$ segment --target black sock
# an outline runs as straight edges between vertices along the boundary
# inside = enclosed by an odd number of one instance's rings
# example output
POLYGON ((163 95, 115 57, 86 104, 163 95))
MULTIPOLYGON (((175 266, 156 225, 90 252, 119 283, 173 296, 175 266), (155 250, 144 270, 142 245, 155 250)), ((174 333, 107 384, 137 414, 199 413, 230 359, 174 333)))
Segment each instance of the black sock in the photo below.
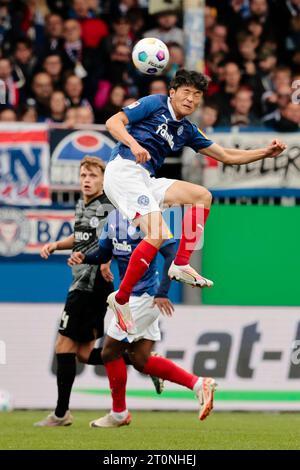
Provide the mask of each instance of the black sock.
POLYGON ((89 357, 87 361, 87 364, 94 365, 104 365, 101 354, 102 348, 94 348, 91 352, 89 357))
POLYGON ((57 360, 57 380, 58 396, 57 405, 55 411, 55 415, 60 418, 64 416, 66 412, 69 408, 69 404, 72 387, 76 374, 76 357, 75 353, 60 353, 56 354, 57 360))
POLYGON ((123 358, 127 366, 128 365, 132 365, 132 363, 129 356, 127 352, 124 352, 123 354, 123 358))
MULTIPOLYGON (((101 354, 102 348, 94 348, 91 352, 87 362, 87 364, 94 365, 104 365, 101 354)), ((127 352, 126 351, 123 355, 124 360, 127 365, 132 365, 132 363, 127 352)))

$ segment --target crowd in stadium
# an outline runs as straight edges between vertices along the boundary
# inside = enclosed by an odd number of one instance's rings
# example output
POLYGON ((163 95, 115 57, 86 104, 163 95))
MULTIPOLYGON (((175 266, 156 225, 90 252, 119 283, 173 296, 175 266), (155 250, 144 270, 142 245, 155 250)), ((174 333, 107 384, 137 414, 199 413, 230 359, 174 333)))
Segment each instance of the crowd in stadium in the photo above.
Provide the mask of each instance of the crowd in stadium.
MULTIPOLYGON (((6 96, 5 104, 0 105, 0 121, 11 121, 61 123, 69 127, 79 124, 103 123, 123 106, 135 101, 139 97, 150 93, 167 93, 169 82, 178 68, 184 65, 184 50, 182 14, 175 11, 163 11, 155 15, 148 15, 148 0, 11 0, 0 0, 0 79, 5 82, 6 96), (138 73, 132 64, 131 53, 136 41, 146 36, 160 38, 169 46, 170 62, 163 76, 151 79, 138 73)), ((212 79, 203 105, 199 124, 206 129, 218 127, 241 126, 267 127, 277 131, 287 132, 300 130, 300 105, 292 100, 293 89, 292 84, 299 80, 298 89, 300 84, 300 0, 207 0, 205 10, 205 73, 212 79)))

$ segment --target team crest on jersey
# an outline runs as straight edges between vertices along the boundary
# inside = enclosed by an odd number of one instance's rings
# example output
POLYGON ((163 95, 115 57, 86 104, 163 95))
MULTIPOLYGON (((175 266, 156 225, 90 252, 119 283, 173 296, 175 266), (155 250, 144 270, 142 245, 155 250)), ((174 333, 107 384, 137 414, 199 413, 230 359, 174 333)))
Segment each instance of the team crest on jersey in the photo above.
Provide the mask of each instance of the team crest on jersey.
POLYGON ((24 215, 21 210, 16 209, 4 208, 0 208, 0 255, 9 257, 18 255, 22 253, 29 240, 30 232, 29 223, 24 215))
POLYGON ((140 105, 140 102, 138 101, 136 101, 126 107, 129 109, 133 109, 139 105, 140 105))
POLYGON ((98 218, 94 216, 94 218, 93 216, 90 220, 90 226, 93 228, 97 228, 99 226, 99 222, 100 223, 98 218))
POLYGON ((144 206, 145 206, 149 205, 150 199, 149 201, 149 197, 145 195, 140 195, 142 196, 139 196, 137 201, 139 205, 144 206))
POLYGON ((177 135, 179 136, 182 135, 184 128, 183 126, 180 126, 177 131, 177 135))

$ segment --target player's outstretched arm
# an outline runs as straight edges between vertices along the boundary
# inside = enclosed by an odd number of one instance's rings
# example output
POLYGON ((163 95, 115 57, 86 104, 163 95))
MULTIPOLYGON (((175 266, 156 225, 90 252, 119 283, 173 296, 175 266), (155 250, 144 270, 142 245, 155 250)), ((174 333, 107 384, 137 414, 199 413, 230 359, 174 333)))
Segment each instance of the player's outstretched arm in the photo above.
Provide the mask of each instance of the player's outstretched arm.
POLYGON ((48 243, 43 246, 40 252, 40 256, 45 259, 46 259, 53 253, 57 250, 64 250, 71 249, 73 248, 74 240, 74 236, 73 234, 61 241, 48 243))
POLYGON ((126 126, 129 122, 129 121, 125 113, 122 111, 117 113, 111 117, 106 121, 106 126, 111 135, 117 140, 121 142, 128 147, 136 158, 136 163, 144 163, 151 158, 149 152, 140 145, 127 131, 126 126))
POLYGON ((81 252, 73 252, 67 261, 69 266, 74 266, 79 264, 83 264, 98 265, 106 263, 111 259, 112 255, 112 251, 101 247, 100 247, 90 252, 85 254, 81 252))
POLYGON ((235 149, 228 149, 221 146, 215 143, 208 147, 202 149, 199 151, 203 154, 213 158, 226 164, 234 165, 235 164, 239 165, 254 162, 266 158, 273 158, 278 156, 288 147, 284 143, 277 139, 275 139, 266 147, 251 150, 235 149))

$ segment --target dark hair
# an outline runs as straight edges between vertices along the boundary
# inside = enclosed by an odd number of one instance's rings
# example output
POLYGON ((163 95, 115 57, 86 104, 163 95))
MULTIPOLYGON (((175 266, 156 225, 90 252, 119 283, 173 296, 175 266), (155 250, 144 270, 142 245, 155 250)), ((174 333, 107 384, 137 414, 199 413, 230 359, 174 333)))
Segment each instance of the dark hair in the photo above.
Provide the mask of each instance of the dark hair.
POLYGON ((172 80, 170 84, 170 88, 172 88, 176 90, 180 87, 185 86, 193 86, 198 90, 204 92, 207 90, 210 79, 203 74, 195 71, 190 71, 183 69, 177 71, 175 76, 172 80))

